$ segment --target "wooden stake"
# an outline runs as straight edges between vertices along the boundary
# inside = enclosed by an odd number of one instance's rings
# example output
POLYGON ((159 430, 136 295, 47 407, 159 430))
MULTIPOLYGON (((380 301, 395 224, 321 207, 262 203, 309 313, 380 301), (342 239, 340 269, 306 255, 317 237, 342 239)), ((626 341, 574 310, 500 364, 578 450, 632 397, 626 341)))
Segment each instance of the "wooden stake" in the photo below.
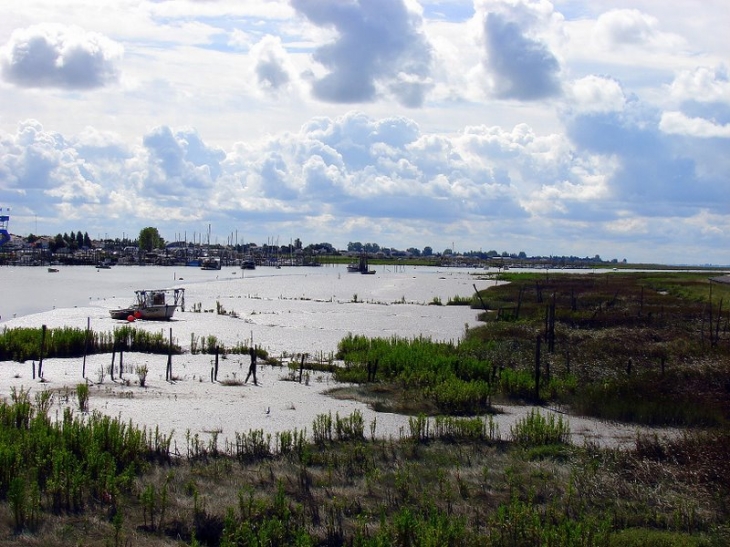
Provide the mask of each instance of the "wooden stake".
POLYGON ((83 357, 82 370, 82 378, 86 377, 85 371, 86 363, 86 359, 88 348, 88 341, 90 326, 90 317, 87 317, 87 327, 85 335, 84 353, 83 357))
POLYGON ((38 366, 38 374, 39 380, 43 378, 42 368, 44 348, 47 326, 42 324, 42 329, 40 349, 40 354, 38 366))

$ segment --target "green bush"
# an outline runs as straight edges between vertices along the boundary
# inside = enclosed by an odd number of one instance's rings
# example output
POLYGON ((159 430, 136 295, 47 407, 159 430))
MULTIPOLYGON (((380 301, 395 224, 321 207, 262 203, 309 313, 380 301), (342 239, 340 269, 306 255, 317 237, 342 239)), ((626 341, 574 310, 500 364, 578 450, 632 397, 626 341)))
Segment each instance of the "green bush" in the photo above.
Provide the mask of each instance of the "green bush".
POLYGON ((551 414, 544 416, 540 411, 533 409, 528 415, 518 421, 510 429, 512 440, 516 443, 525 447, 529 447, 559 444, 568 444, 570 439, 570 428, 568 422, 563 420, 562 416, 551 414))

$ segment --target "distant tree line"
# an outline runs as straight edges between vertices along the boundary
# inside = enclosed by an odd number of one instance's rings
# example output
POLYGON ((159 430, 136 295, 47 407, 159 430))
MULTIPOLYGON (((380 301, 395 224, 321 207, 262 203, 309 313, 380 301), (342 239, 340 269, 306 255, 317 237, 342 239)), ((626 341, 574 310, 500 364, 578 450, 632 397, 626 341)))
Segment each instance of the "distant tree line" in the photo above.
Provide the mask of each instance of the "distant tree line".
MULTIPOLYGON (((550 259, 571 263, 579 262, 600 263, 605 261, 597 254, 593 257, 563 256, 529 256, 523 251, 512 253, 493 250, 466 251, 457 253, 450 247, 436 254, 431 246, 426 246, 422 249, 410 247, 405 250, 382 246, 373 242, 364 243, 357 241, 347 243, 347 252, 375 255, 381 252, 392 257, 405 256, 417 257, 448 256, 457 254, 463 257, 484 260, 499 258, 506 258, 520 260, 550 259)), ((156 227, 142 228, 137 239, 114 240, 119 244, 134 246, 145 252, 164 248, 167 243, 156 227)), ((92 247, 92 242, 87 232, 73 232, 69 233, 59 234, 49 241, 49 250, 54 253, 63 248, 67 248, 71 251, 92 247)), ((339 252, 331 243, 325 242, 315 243, 304 246, 298 237, 292 242, 281 246, 264 244, 261 249, 273 248, 281 252, 291 252, 302 251, 306 254, 320 254, 335 255, 339 252)), ((252 247, 259 247, 253 243, 246 245, 235 245, 237 252, 245 252, 252 247)), ((25 239, 32 245, 40 238, 32 233, 25 239)), ((619 262, 616 258, 609 262, 619 262)), ((217 244, 210 247, 222 247, 217 244)))
MULTIPOLYGON (((90 237, 87 232, 82 233, 81 231, 75 232, 72 231, 70 234, 66 233, 62 234, 58 233, 54 238, 50 240, 48 246, 50 251, 55 253, 62 248, 67 248, 72 251, 74 251, 85 247, 87 248, 91 248, 92 242, 90 237)), ((28 243, 32 244, 38 241, 39 237, 31 233, 27 238, 28 243)))

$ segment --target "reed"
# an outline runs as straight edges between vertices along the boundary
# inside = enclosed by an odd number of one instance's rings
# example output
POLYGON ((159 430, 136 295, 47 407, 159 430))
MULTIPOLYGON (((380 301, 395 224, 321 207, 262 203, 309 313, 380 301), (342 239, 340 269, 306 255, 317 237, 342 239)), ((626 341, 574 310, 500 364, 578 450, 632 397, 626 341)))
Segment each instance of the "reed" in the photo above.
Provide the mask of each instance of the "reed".
MULTIPOLYGON (((108 353, 115 349, 149 353, 167 354, 170 348, 169 343, 162 332, 152 333, 126 325, 109 332, 100 332, 68 327, 49 329, 44 341, 43 358, 68 358, 81 357, 86 354, 108 353)), ((4 328, 0 333, 0 360, 10 360, 22 362, 32 359, 38 359, 41 351, 42 328, 4 328)), ((172 352, 179 355, 182 351, 179 345, 173 345, 172 352)))

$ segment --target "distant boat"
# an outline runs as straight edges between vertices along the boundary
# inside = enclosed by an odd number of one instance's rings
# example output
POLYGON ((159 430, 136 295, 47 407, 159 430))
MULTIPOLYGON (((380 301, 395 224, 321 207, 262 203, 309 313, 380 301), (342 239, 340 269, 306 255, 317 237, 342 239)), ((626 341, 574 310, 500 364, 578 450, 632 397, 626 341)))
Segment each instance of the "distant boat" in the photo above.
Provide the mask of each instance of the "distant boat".
POLYGON ((55 273, 59 272, 59 270, 58 268, 48 267, 48 272, 51 273, 55 273))
POLYGON ((98 269, 111 269, 111 265, 107 263, 100 263, 96 265, 97 270, 98 269))
POLYGON ((359 258, 358 262, 351 262, 347 267, 347 271, 351 273, 372 274, 376 273, 375 270, 371 270, 368 265, 367 256, 363 254, 359 258))
POLYGON ((155 289, 139 290, 135 291, 136 301, 128 307, 110 310, 110 314, 113 319, 123 319, 127 320, 131 317, 134 319, 157 320, 170 320, 178 306, 184 311, 184 288, 176 288, 174 289, 155 289))
POLYGON ((220 258, 214 257, 204 257, 200 262, 200 266, 202 270, 221 270, 221 262, 220 258))
POLYGON ((245 270, 253 270, 256 268, 256 264, 253 258, 247 258, 243 260, 241 264, 241 268, 245 270))

